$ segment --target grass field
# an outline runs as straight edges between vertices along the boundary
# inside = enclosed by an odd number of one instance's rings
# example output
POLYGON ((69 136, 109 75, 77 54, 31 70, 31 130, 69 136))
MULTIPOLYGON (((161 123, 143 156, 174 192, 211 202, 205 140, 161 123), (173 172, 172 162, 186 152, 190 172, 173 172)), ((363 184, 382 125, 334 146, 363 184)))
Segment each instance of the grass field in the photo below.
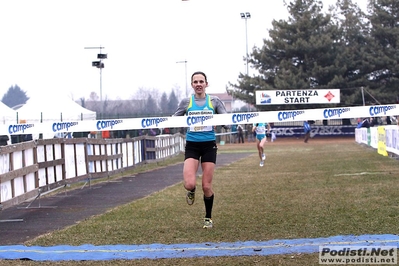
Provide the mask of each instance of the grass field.
MULTIPOLYGON (((399 162, 395 159, 378 155, 376 150, 358 144, 352 139, 312 139, 306 144, 296 139, 284 140, 280 139, 273 143, 268 142, 265 146, 267 157, 264 168, 259 167, 259 160, 254 143, 219 145, 219 153, 238 152, 254 152, 251 156, 216 170, 214 180, 215 200, 213 212, 214 228, 208 231, 201 228, 204 208, 200 192, 194 205, 189 207, 185 202, 185 193, 181 183, 158 192, 147 197, 116 208, 109 212, 56 232, 42 236, 25 244, 42 246, 91 244, 96 245, 163 243, 161 244, 186 243, 253 241, 265 241, 275 239, 313 238, 340 235, 385 234, 397 234, 399 230, 399 162)), ((318 254, 290 254, 288 255, 225 257, 212 257, 188 259, 139 260, 62 262, 0 261, 0 265, 255 265, 318 265, 318 254)))

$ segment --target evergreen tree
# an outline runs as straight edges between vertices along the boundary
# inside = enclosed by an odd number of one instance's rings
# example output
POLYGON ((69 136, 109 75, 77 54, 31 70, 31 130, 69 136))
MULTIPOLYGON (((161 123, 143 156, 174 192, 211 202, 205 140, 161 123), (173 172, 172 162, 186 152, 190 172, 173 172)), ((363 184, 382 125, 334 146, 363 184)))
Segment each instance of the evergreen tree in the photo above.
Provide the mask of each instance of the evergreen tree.
POLYGON ((175 93, 174 89, 172 89, 171 94, 170 92, 169 98, 167 110, 169 114, 173 114, 176 110, 178 106, 179 102, 179 101, 175 93))
POLYGON ((158 105, 156 101, 152 96, 153 95, 149 94, 145 105, 148 108, 145 108, 147 114, 150 115, 159 115, 159 109, 158 105))
POLYGON ((25 104, 29 98, 28 96, 27 98, 26 92, 21 90, 21 88, 17 85, 13 86, 11 86, 8 90, 3 96, 2 98, 2 102, 6 105, 11 108, 18 105, 23 104, 25 104))
POLYGON ((345 106, 352 105, 362 105, 362 87, 367 87, 369 83, 367 76, 372 69, 372 65, 368 60, 371 50, 370 46, 371 40, 369 34, 369 24, 365 14, 359 7, 350 0, 338 0, 334 12, 333 19, 338 27, 338 32, 334 39, 334 47, 337 51, 334 64, 335 70, 335 74, 326 87, 329 88, 341 88, 341 105, 345 106))
MULTIPOLYGON (((269 38, 264 39, 263 47, 253 49, 249 62, 259 74, 251 76, 240 73, 237 84, 230 84, 227 90, 229 94, 250 104, 255 104, 255 91, 260 90, 269 90, 322 89, 337 88, 341 90, 341 106, 363 104, 362 93, 366 96, 366 104, 394 103, 399 95, 396 91, 399 84, 399 25, 398 21, 399 13, 399 1, 393 0, 369 0, 368 16, 351 0, 337 0, 335 8, 331 7, 328 12, 322 13, 322 2, 315 0, 295 0, 286 5, 290 15, 287 20, 272 21, 272 28, 269 32, 269 38)), ((263 105, 257 107, 262 110, 313 108, 320 108, 325 106, 319 105, 289 105, 279 106, 263 105)))
POLYGON ((163 92, 160 100, 159 104, 161 111, 161 112, 163 115, 167 115, 169 114, 168 107, 168 102, 169 104, 168 98, 166 92, 163 92))
MULTIPOLYGON (((288 10, 290 15, 288 21, 281 20, 272 22, 273 27, 269 32, 270 39, 265 39, 264 44, 262 48, 254 48, 250 62, 259 73, 260 75, 252 77, 240 74, 238 85, 230 84, 234 89, 234 95, 238 98, 255 105, 255 91, 275 89, 284 90, 307 89, 311 88, 318 89, 325 88, 335 75, 334 70, 334 61, 338 52, 333 45, 334 36, 338 33, 338 28, 332 22, 330 13, 326 15, 322 13, 322 5, 321 1, 311 0, 297 0, 288 4, 288 10)), ((284 109, 291 108, 295 109, 304 108, 297 105, 284 106, 284 109)), ((259 106, 259 109, 268 110, 277 107, 265 106, 259 106)), ((313 107, 308 105, 307 108, 313 107)))
POLYGON ((368 77, 371 82, 370 89, 372 95, 382 103, 395 103, 396 96, 399 95, 397 91, 399 86, 399 24, 398 20, 399 14, 399 1, 395 0, 373 0, 369 2, 369 19, 372 26, 371 31, 371 37, 374 41, 369 59, 374 66, 368 77))

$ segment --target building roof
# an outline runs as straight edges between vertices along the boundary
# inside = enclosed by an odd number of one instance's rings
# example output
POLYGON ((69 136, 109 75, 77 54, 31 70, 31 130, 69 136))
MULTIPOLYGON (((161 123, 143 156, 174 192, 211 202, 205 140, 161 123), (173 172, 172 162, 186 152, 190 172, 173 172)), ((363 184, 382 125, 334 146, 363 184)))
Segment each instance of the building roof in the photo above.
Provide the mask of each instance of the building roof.
POLYGON ((211 93, 211 95, 216 96, 223 102, 233 101, 233 97, 226 92, 224 93, 211 93))

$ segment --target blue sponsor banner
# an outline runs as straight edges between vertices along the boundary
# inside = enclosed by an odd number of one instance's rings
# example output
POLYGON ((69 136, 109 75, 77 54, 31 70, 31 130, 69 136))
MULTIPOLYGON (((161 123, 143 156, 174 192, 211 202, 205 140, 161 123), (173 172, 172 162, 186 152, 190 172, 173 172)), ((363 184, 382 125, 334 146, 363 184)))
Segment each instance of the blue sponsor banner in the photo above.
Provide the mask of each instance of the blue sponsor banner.
MULTIPOLYGON (((318 126, 312 125, 311 134, 312 137, 355 137, 355 132, 356 126, 344 126, 340 125, 336 126, 321 126, 323 125, 318 126)), ((282 126, 275 126, 271 129, 276 135, 277 138, 282 137, 302 137, 304 134, 303 126, 290 127, 282 126)))

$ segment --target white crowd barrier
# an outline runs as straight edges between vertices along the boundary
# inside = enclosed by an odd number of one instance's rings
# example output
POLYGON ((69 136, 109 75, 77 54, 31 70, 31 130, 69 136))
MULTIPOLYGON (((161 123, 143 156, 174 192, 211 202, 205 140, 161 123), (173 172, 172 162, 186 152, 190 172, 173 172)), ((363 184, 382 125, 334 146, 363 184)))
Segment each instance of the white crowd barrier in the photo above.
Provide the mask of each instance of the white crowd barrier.
POLYGON ((399 125, 386 125, 384 126, 373 127, 367 128, 357 128, 355 131, 355 139, 357 143, 364 144, 373 148, 377 150, 378 153, 384 156, 392 155, 396 157, 399 156, 399 125))

